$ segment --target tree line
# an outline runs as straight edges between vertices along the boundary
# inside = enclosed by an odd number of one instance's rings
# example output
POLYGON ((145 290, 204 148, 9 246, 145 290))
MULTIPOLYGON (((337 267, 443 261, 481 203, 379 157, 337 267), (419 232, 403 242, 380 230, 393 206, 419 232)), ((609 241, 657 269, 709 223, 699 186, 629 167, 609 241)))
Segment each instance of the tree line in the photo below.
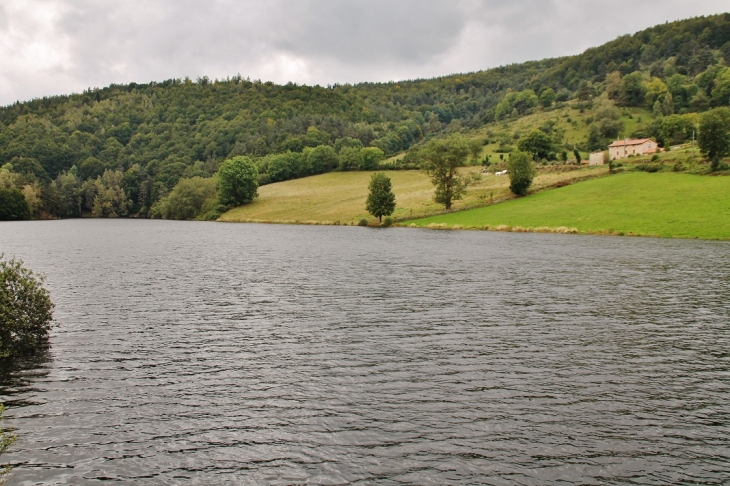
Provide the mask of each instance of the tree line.
MULTIPOLYGON (((0 108, 0 166, 4 168, 0 178, 8 208, 19 202, 19 191, 27 203, 29 217, 130 216, 150 217, 169 213, 158 206, 182 180, 195 180, 197 190, 210 192, 213 182, 200 182, 216 175, 221 161, 245 155, 258 167, 259 185, 336 170, 415 169, 421 163, 412 154, 385 165, 385 157, 427 144, 431 140, 508 117, 522 116, 566 102, 594 104, 597 110, 584 147, 597 148, 623 129, 616 115, 623 105, 649 107, 663 118, 638 135, 656 136, 663 145, 688 136, 694 114, 730 104, 730 13, 659 25, 630 36, 625 36, 576 56, 516 64, 479 72, 413 81, 326 86, 282 85, 235 76, 224 79, 172 79, 158 83, 115 85, 71 95, 40 98, 0 108)), ((539 150, 542 156, 561 158, 563 150, 554 143, 551 151, 539 150)), ((561 135, 554 126, 539 129, 554 141, 561 135)))

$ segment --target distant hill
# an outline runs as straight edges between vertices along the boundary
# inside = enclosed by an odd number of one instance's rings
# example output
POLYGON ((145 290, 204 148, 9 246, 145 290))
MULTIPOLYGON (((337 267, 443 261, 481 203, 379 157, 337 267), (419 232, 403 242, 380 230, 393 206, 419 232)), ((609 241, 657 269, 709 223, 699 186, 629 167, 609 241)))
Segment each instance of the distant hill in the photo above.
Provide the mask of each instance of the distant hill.
MULTIPOLYGON (((10 163, 23 182, 47 188, 61 175, 71 171, 79 184, 97 179, 107 170, 120 172, 118 185, 129 199, 128 212, 145 214, 155 201, 167 194, 182 177, 211 177, 220 161, 235 155, 247 155, 261 160, 262 183, 269 180, 270 155, 288 152, 300 153, 308 147, 331 146, 339 153, 342 147, 376 147, 389 157, 442 133, 474 129, 504 118, 515 119, 563 104, 588 103, 605 93, 620 106, 639 107, 661 114, 701 112, 715 106, 728 106, 730 97, 730 13, 663 24, 623 37, 575 56, 521 63, 473 73, 402 82, 346 84, 327 87, 252 81, 238 75, 224 80, 196 79, 172 79, 156 83, 116 85, 72 95, 40 98, 0 108, 0 165, 10 163)), ((54 189, 38 190, 40 210, 50 215, 73 215, 91 209, 99 189, 83 189, 79 210, 64 208, 64 194, 58 181, 54 189)), ((282 179, 311 174, 314 169, 305 164, 282 179)), ((319 172, 335 169, 338 163, 332 156, 329 165, 319 166, 319 172)), ((104 187, 118 183, 109 175, 104 187)))

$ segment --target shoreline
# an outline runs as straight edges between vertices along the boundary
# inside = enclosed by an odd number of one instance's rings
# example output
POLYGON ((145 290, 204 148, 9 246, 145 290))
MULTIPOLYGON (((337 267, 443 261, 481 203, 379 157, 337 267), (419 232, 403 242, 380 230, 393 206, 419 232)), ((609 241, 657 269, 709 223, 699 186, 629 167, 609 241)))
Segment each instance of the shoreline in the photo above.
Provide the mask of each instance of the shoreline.
POLYGON ((624 232, 612 230, 581 230, 577 228, 543 226, 539 227, 528 227, 504 225, 485 225, 480 227, 474 226, 450 225, 443 223, 432 223, 426 226, 396 222, 390 226, 376 225, 361 226, 357 224, 343 223, 332 221, 280 221, 258 220, 236 221, 216 221, 214 223, 236 224, 298 225, 303 226, 338 226, 383 229, 394 228, 451 231, 481 231, 515 233, 567 234, 572 235, 597 236, 630 237, 713 241, 730 241, 730 238, 711 238, 699 236, 667 236, 629 231, 624 232))
POLYGON ((396 222, 389 226, 370 224, 364 227, 353 222, 284 220, 241 220, 237 221, 205 220, 178 220, 123 217, 125 218, 105 218, 82 217, 78 218, 62 218, 38 220, 10 221, 4 221, 0 223, 21 223, 45 221, 92 220, 123 220, 146 221, 185 222, 235 224, 297 225, 302 226, 337 226, 382 229, 394 228, 451 231, 483 231, 513 233, 527 233, 562 234, 592 236, 631 237, 669 239, 713 241, 728 242, 730 238, 694 236, 667 236, 629 231, 620 231, 600 229, 594 230, 584 230, 574 227, 554 227, 546 226, 530 227, 503 225, 489 225, 477 226, 449 225, 445 223, 433 223, 423 226, 419 226, 412 223, 396 222))

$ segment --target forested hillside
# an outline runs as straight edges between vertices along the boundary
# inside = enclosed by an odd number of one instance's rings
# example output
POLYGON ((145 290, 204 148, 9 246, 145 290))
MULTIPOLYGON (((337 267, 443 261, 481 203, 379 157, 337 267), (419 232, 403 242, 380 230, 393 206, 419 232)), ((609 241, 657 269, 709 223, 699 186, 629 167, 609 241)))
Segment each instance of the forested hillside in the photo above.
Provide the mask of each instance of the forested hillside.
MULTIPOLYGON (((385 156, 401 152, 433 136, 477 128, 503 118, 517 118, 558 104, 603 102, 609 117, 614 104, 650 108, 658 117, 705 111, 730 102, 730 13, 661 25, 620 38, 576 56, 511 65, 485 71, 426 80, 327 86, 278 85, 236 76, 224 80, 196 79, 173 79, 157 83, 116 85, 67 96, 45 97, 0 108, 0 189, 21 191, 33 216, 77 216, 88 211, 97 216, 148 215, 156 202, 167 195, 182 178, 211 177, 222 160, 243 154, 256 160, 262 184, 334 170, 374 169, 385 156)), ((615 125, 597 123, 585 141, 586 150, 617 134, 615 125)), ((678 117, 679 130, 687 130, 678 117)))

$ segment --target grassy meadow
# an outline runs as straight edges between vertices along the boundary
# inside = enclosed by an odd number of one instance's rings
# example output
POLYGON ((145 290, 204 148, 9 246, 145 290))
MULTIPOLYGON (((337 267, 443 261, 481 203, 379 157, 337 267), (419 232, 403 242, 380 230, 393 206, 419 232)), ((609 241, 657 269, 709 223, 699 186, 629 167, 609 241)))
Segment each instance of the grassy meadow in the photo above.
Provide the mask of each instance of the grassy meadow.
MULTIPOLYGON (((397 206, 393 218, 404 225, 458 228, 478 228, 589 233, 647 235, 667 237, 730 239, 730 177, 707 177, 709 167, 690 144, 655 156, 634 157, 620 161, 622 173, 607 178, 607 166, 579 167, 571 164, 538 166, 538 173, 528 197, 517 200, 509 190, 509 177, 483 173, 480 166, 463 167, 459 171, 480 173, 482 178, 470 186, 463 200, 455 201, 451 212, 445 213, 443 206, 433 202, 434 187, 426 175, 418 171, 384 171, 392 180, 397 206), (657 167, 654 173, 641 172, 647 166, 657 167)), ((221 216, 219 221, 354 225, 363 218, 373 225, 377 221, 364 210, 370 172, 335 172, 267 185, 259 188, 259 196, 253 203, 233 209, 221 216)), ((520 135, 549 122, 564 133, 564 142, 571 144, 586 140, 591 109, 581 110, 571 103, 518 118, 492 123, 466 134, 467 138, 490 141, 483 147, 479 162, 489 155, 492 165, 489 172, 506 168, 506 163, 499 160, 500 150, 515 145, 520 135)), ((650 111, 639 108, 623 108, 621 118, 624 124, 623 134, 630 133, 654 120, 650 111)), ((405 155, 401 153, 385 161, 385 165, 405 155)))
POLYGON ((730 177, 712 177, 664 172, 660 173, 628 172, 538 193, 497 205, 430 217, 406 222, 419 227, 463 228, 477 228, 518 231, 526 230, 616 234, 687 238, 730 239, 730 177))
MULTIPOLYGON (((377 221, 365 209, 369 180, 372 172, 335 172, 266 185, 259 188, 259 197, 250 204, 235 208, 222 215, 219 221, 240 222, 303 223, 316 224, 355 224, 364 218, 371 222, 377 221)), ((397 206, 393 217, 397 220, 412 219, 443 212, 443 206, 433 202, 434 187, 426 175, 418 171, 385 171, 387 175, 391 178, 397 206)), ((464 199, 453 204, 455 210, 477 207, 513 198, 509 188, 509 177, 483 174, 480 180, 470 186, 464 199)), ((606 174, 607 168, 595 167, 554 166, 540 169, 533 187, 538 190, 587 178, 598 177, 606 174)), ((479 172, 479 167, 466 167, 460 171, 479 172)))

